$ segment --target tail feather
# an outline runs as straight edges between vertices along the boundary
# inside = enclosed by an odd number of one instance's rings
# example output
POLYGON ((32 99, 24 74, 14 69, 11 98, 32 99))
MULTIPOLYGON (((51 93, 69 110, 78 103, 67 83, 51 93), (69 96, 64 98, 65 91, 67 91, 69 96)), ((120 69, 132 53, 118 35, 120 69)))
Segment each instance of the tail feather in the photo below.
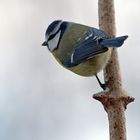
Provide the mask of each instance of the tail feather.
POLYGON ((109 39, 105 39, 100 42, 101 45, 108 47, 113 47, 111 48, 115 47, 113 48, 118 47, 120 47, 128 37, 127 35, 125 36, 123 36, 109 39))

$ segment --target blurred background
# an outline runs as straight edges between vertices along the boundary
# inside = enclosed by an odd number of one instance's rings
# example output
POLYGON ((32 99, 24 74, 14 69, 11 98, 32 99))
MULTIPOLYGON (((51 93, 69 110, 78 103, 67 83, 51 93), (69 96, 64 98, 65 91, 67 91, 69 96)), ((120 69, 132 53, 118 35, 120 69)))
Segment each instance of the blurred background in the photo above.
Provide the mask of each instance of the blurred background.
MULTIPOLYGON (((108 124, 107 115, 100 103, 92 99, 92 94, 102 91, 94 77, 87 78, 76 75, 58 65, 58 64, 46 48, 41 46, 41 45, 45 38, 44 34, 47 27, 53 20, 60 19, 77 22, 98 28, 98 1, 96 0, 43 0, 0 0, 0 140, 94 140, 105 140, 109 139, 108 124)), ((119 53, 120 64, 124 88, 128 91, 129 95, 135 97, 135 102, 130 104, 126 112, 126 118, 127 134, 128 140, 136 140, 140 139, 139 129, 140 123, 139 119, 140 117, 139 104, 140 96, 139 90, 140 76, 139 72, 140 70, 140 43, 139 39, 140 35, 140 6, 140 1, 138 0, 129 1, 125 0, 115 0, 117 36, 122 35, 129 35, 129 37, 122 48, 118 49, 119 53)), ((100 74, 101 79, 103 80, 102 74, 100 74)))

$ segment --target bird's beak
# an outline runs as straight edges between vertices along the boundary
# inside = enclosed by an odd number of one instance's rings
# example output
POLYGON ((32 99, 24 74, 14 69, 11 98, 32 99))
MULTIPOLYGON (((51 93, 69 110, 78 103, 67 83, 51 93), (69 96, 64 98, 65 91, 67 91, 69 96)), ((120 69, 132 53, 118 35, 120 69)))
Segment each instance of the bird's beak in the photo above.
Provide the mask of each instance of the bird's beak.
POLYGON ((47 46, 48 44, 48 42, 46 41, 42 43, 42 46, 47 46))

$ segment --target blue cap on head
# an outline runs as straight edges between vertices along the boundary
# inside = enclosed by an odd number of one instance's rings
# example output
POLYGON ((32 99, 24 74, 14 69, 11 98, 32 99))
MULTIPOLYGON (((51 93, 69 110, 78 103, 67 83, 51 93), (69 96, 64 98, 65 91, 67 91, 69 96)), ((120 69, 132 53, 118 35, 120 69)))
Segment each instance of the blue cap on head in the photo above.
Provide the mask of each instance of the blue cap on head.
POLYGON ((51 34, 53 31, 58 25, 58 24, 62 22, 62 20, 56 20, 52 22, 48 27, 46 31, 46 34, 51 34))

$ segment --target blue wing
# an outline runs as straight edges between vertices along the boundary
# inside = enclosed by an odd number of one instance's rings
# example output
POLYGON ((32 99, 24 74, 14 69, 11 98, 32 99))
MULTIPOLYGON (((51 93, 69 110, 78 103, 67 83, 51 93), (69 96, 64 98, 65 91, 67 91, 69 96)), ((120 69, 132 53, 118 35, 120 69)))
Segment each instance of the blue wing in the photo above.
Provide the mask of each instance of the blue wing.
POLYGON ((83 63, 82 62, 94 57, 95 55, 106 52, 108 49, 109 48, 102 46, 104 45, 100 45, 100 42, 104 39, 108 38, 108 35, 103 32, 103 31, 93 28, 93 29, 88 31, 85 36, 85 37, 81 39, 82 40, 78 42, 74 48, 75 48, 72 54, 71 59, 71 64, 76 65, 81 64, 79 63, 83 63))
POLYGON ((82 62, 94 57, 96 55, 107 51, 109 49, 107 48, 102 46, 97 43, 97 41, 89 39, 80 44, 79 45, 74 51, 71 57, 71 63, 76 64, 80 64, 82 62))
POLYGON ((102 46, 104 45, 100 45, 100 40, 101 42, 102 38, 104 38, 107 36, 103 34, 100 34, 100 38, 99 36, 94 36, 98 34, 96 32, 92 30, 93 31, 88 31, 83 38, 82 38, 78 41, 77 42, 73 48, 74 48, 73 52, 71 54, 70 58, 66 59, 68 60, 63 61, 63 65, 66 67, 72 67, 77 65, 89 59, 94 57, 96 55, 107 51, 108 49, 109 48, 102 46))
POLYGON ((63 63, 66 67, 72 67, 77 65, 89 59, 94 57, 99 54, 103 53, 107 51, 109 47, 120 47, 123 43, 127 36, 124 36, 116 38, 110 38, 104 31, 96 29, 97 28, 93 28, 87 32, 84 37, 79 40, 73 48, 75 48, 74 49, 71 55, 71 58, 70 58, 63 63))

